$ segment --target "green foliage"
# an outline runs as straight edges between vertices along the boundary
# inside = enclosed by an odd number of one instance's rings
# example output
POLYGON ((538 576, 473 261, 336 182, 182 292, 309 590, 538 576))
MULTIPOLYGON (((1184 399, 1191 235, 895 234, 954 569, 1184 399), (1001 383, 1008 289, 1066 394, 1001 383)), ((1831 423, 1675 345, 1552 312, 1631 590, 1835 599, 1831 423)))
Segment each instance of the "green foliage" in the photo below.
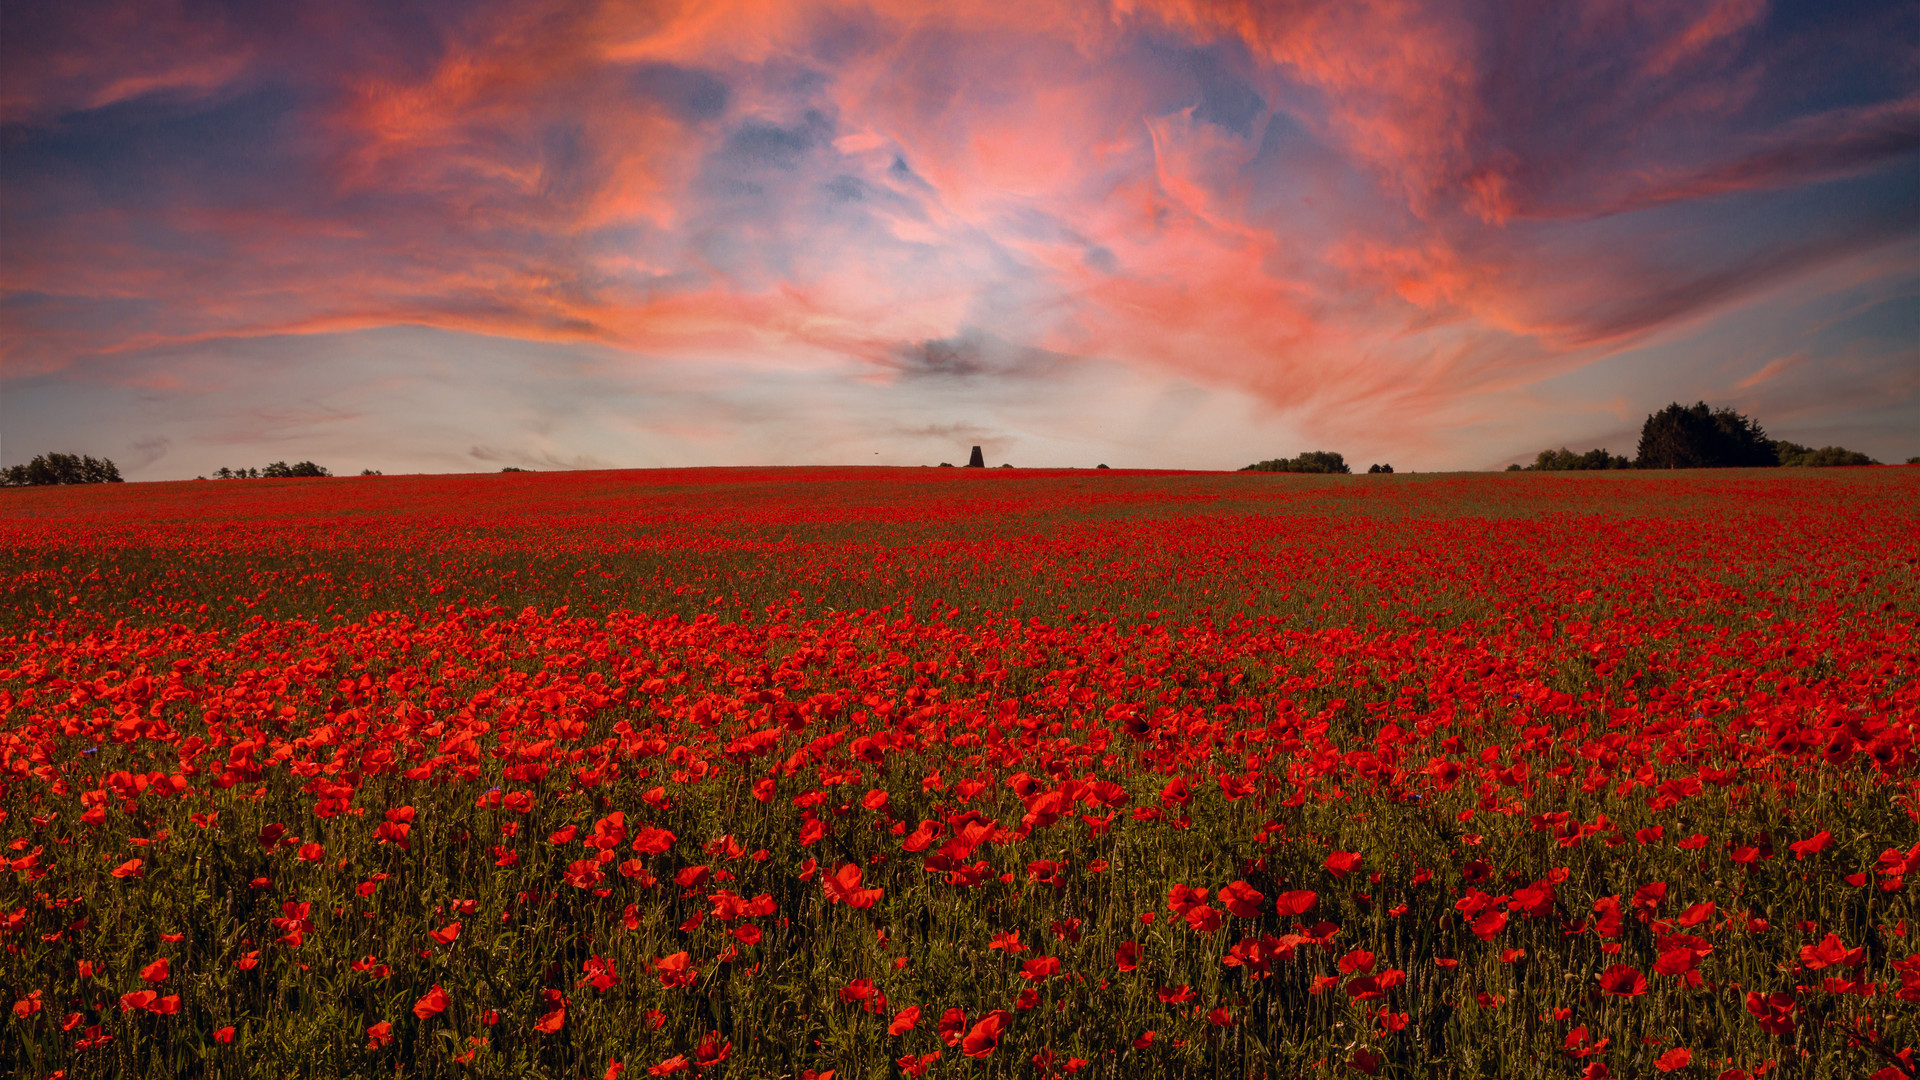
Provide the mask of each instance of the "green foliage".
POLYGON ((1624 456, 1614 455, 1604 448, 1596 448, 1583 454, 1574 452, 1563 447, 1557 450, 1545 450, 1540 452, 1533 464, 1526 466, 1512 466, 1508 471, 1578 471, 1624 469, 1633 468, 1633 462, 1624 456))
POLYGON ((27 464, 8 467, 0 471, 0 486, 39 486, 122 482, 117 466, 109 459, 55 452, 36 456, 27 464))
MULTIPOLYGON (((236 469, 222 467, 212 474, 217 479, 294 478, 328 477, 332 475, 329 470, 310 461, 303 461, 290 465, 283 461, 276 461, 262 468, 251 467, 236 469)), ((379 475, 378 471, 366 470, 360 475, 379 475)))
POLYGON ((1327 451, 1309 451, 1291 459, 1279 458, 1255 463, 1238 471, 1332 474, 1350 474, 1351 470, 1340 453, 1327 451))
POLYGON ((1370 466, 1367 472, 1370 474, 1392 474, 1394 470, 1391 464, 1375 464, 1370 466))
POLYGON ((267 478, 302 478, 331 476, 330 471, 310 461, 301 461, 290 466, 283 461, 276 461, 263 468, 261 475, 267 478))
POLYGON ((1878 465, 1878 461, 1865 454, 1835 446, 1829 446, 1815 449, 1783 440, 1776 440, 1772 444, 1780 465, 1791 467, 1832 467, 1878 465))
POLYGON ((1712 410, 1702 401, 1689 408, 1675 403, 1649 416, 1643 426, 1635 466, 1642 468, 1764 467, 1779 464, 1773 445, 1757 422, 1729 408, 1712 410))

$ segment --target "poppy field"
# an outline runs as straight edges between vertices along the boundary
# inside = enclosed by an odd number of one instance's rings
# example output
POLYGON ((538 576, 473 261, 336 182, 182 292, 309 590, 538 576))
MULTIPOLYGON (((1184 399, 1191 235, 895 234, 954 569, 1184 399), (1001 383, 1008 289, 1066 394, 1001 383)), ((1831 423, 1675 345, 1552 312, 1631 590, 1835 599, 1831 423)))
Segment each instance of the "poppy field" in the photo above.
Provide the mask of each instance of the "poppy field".
POLYGON ((0 492, 0 1061, 31 1077, 1121 1077, 1912 1077, 1920 1067, 1920 648, 1920 468, 1538 474, 1333 476, 1006 470, 773 469, 195 482, 0 492))

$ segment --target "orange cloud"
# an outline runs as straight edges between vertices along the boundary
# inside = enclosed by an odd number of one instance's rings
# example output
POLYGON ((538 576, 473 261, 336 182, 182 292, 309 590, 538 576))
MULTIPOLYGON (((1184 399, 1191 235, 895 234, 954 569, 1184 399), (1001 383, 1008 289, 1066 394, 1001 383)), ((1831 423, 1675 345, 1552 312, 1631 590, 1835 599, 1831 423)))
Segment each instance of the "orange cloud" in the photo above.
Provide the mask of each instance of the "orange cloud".
MULTIPOLYGON (((910 382, 914 347, 981 334, 1010 343, 1008 357, 1094 357, 1162 375, 1242 388, 1327 426, 1420 415, 1567 371, 1874 243, 1902 206, 1873 184, 1920 144, 1920 101, 1895 56, 1837 109, 1803 104, 1762 0, 1594 1, 1480 15, 1439 0, 1065 0, 1024 4, 904 2, 533 3, 433 6, 404 26, 375 5, 230 18, 157 1, 94 21, 53 16, 8 36, 0 101, 9 129, 1 353, 14 373, 84 370, 91 358, 229 339, 417 325, 706 363, 725 361, 910 382), (1796 219, 1733 203, 1837 181, 1869 186, 1796 219), (1696 211, 1699 224, 1680 227, 1657 215, 1696 211)), ((1875 38, 1871 24, 1821 30, 1839 46, 1875 38)), ((942 377, 1000 367, 934 366, 942 377)))

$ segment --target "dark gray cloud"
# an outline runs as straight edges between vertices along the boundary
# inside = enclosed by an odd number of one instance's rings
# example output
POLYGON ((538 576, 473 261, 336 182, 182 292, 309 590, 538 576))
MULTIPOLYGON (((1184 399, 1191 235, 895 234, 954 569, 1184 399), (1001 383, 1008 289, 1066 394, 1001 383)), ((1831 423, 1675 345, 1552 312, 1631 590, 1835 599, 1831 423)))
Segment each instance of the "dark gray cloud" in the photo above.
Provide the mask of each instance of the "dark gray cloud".
POLYGON ((683 121, 693 122, 715 120, 726 112, 732 96, 732 87, 720 74, 702 69, 662 63, 641 65, 628 79, 628 85, 634 93, 662 105, 683 121))

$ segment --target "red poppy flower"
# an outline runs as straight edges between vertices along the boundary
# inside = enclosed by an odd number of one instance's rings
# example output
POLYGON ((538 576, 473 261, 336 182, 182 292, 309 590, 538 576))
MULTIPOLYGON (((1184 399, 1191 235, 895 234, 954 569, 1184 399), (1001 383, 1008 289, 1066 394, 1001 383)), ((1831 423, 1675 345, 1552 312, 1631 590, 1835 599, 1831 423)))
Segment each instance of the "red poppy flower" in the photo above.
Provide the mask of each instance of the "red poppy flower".
POLYGON ((1245 881, 1236 880, 1220 890, 1219 899, 1234 916, 1241 918, 1258 918, 1261 912, 1260 907, 1264 900, 1264 896, 1245 881))
POLYGON ((449 994, 436 982, 429 992, 417 1001, 412 1010, 418 1019, 425 1020, 444 1012, 450 1002, 449 994))
POLYGON ((1795 854, 1797 860, 1804 860, 1825 850, 1829 845, 1832 833, 1828 830, 1822 830, 1813 836, 1801 841, 1792 843, 1788 846, 1795 854))
POLYGON ((1510 918, 1505 911, 1489 910, 1478 916, 1473 922, 1471 928, 1475 936, 1482 941, 1490 941, 1505 928, 1510 918))
POLYGON ((1323 865, 1335 878, 1344 878, 1361 864, 1362 857, 1359 853, 1339 851, 1335 851, 1324 861, 1323 865))
POLYGON ((718 1032, 709 1032, 696 1048, 693 1061, 696 1068, 702 1072, 725 1061, 730 1057, 732 1049, 731 1041, 723 1041, 718 1032))
POLYGON ((984 1058, 997 1048, 1011 1019, 1010 1014, 1003 1010, 995 1010, 973 1025, 962 1041, 961 1048, 967 1057, 984 1058))
MULTIPOLYGON (((369 1038, 367 1050, 377 1050, 389 1044, 392 1040, 392 1026, 390 1022, 382 1021, 365 1029, 369 1038)), ((227 1029, 230 1033, 232 1029, 227 1029)))
POLYGON ((1023 964, 1019 974, 1021 978, 1031 980, 1043 980, 1058 974, 1061 969, 1061 961, 1056 957, 1043 957, 1028 960, 1023 964))
POLYGON ((964 1012, 957 1008, 948 1008, 943 1014, 937 1026, 937 1031, 948 1047, 958 1046, 967 1024, 964 1012))
POLYGON ((1283 918, 1302 916, 1311 911, 1317 902, 1317 893, 1307 890, 1284 892, 1276 898, 1276 913, 1283 918))
POLYGON ((1223 922, 1222 912, 1209 905, 1201 905, 1189 909, 1185 914, 1186 921, 1193 930, 1200 933, 1211 933, 1219 929, 1223 922))
POLYGON ((1712 901, 1707 901, 1688 907, 1675 921, 1678 926, 1690 928, 1696 926, 1712 918, 1716 911, 1716 903, 1712 901))
POLYGON ((1598 980, 1602 992, 1609 996, 1621 996, 1625 997, 1638 996, 1646 993, 1648 986, 1642 973, 1631 965, 1617 964, 1610 967, 1599 975, 1598 980))
POLYGON ((1169 889, 1168 907, 1175 915, 1184 916, 1193 909, 1204 905, 1210 891, 1205 888, 1194 888, 1184 884, 1176 884, 1169 889))
POLYGON ((683 951, 655 961, 653 966, 657 973, 662 987, 669 989, 694 985, 699 972, 690 964, 690 953, 683 951))
POLYGON ((1745 996, 1745 1007, 1755 1018, 1762 1029, 1777 1035, 1790 1035, 1795 1030, 1796 1024, 1793 1014, 1798 1004, 1791 993, 1776 993, 1765 995, 1750 990, 1745 996))
POLYGON ((169 976, 169 959, 164 957, 155 960, 142 968, 139 973, 140 977, 147 982, 156 984, 166 981, 169 976))
POLYGON ((1804 966, 1811 971, 1821 970, 1831 966, 1857 967, 1865 963, 1865 947, 1848 950, 1836 933, 1828 933, 1824 939, 1815 945, 1803 946, 1798 952, 1804 966))
POLYGON ((605 875, 600 869, 600 863, 594 859, 573 861, 563 875, 564 880, 573 887, 585 889, 601 884, 605 879, 605 875))
POLYGON ((823 889, 830 904, 844 902, 851 907, 859 909, 869 908, 884 895, 882 889, 861 889, 863 873, 859 866, 849 863, 843 865, 831 876, 823 879, 823 889))
POLYGON ((898 1036, 903 1035, 912 1030, 917 1026, 921 1013, 921 1008, 916 1005, 901 1010, 889 1024, 888 1031, 889 1036, 898 1036))

